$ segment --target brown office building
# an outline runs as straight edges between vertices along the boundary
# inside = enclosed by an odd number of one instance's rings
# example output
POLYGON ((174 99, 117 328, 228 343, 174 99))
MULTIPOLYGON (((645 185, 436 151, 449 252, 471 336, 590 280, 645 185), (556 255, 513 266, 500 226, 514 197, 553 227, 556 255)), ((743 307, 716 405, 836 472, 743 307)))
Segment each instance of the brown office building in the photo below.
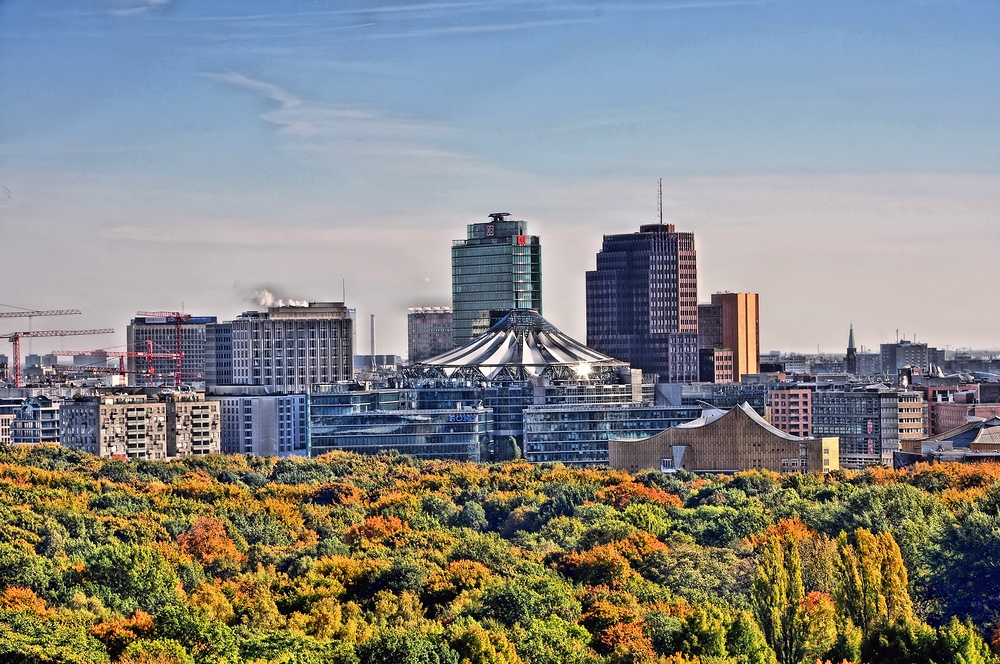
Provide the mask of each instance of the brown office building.
POLYGON ((680 469, 697 472, 730 473, 747 470, 769 470, 783 474, 802 472, 828 472, 839 468, 839 441, 838 437, 814 438, 792 436, 771 426, 746 403, 727 411, 707 411, 702 418, 674 427, 644 440, 618 440, 609 442, 609 463, 613 468, 626 470, 633 473, 648 469, 657 469, 667 472, 680 469))
POLYGON ((734 354, 734 377, 738 382, 743 375, 760 373, 759 358, 760 354, 759 331, 759 295, 755 293, 717 293, 712 295, 712 305, 721 305, 722 331, 722 347, 732 350, 734 354))

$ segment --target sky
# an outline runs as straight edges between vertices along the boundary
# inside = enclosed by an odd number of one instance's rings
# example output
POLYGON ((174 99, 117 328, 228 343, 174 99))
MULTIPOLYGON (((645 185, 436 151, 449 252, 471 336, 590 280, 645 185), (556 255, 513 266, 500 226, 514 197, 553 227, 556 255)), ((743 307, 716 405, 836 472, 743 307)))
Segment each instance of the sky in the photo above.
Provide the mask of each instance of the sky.
MULTIPOLYGON (((295 300, 342 300, 359 311, 359 340, 368 340, 368 315, 376 314, 379 352, 406 355, 406 308, 450 305, 450 245, 490 212, 509 212, 542 239, 543 315, 565 332, 585 342, 585 270, 593 269, 603 234, 631 232, 657 219, 657 180, 663 179, 664 220, 696 235, 701 301, 722 290, 760 293, 762 350, 843 352, 851 323, 858 343, 869 349, 902 336, 945 348, 1000 348, 1000 307, 995 307, 996 259, 1000 250, 1000 4, 993 0, 785 0, 339 1, 0 0, 0 238, 4 247, 0 303, 27 308, 80 308, 83 316, 32 320, 33 329, 115 327, 117 335, 69 338, 54 347, 81 349, 123 345, 127 323, 137 310, 177 310, 229 319, 252 307, 257 289, 295 300)), ((0 324, 0 334, 25 324, 13 318, 0 324)))

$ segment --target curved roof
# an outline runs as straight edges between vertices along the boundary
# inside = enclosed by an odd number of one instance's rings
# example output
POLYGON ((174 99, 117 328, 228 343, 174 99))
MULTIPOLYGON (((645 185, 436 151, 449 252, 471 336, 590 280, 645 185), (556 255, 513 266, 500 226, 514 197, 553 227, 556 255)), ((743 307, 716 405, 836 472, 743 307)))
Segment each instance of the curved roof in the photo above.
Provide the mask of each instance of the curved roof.
POLYGON ((754 410, 746 401, 745 402, 727 411, 716 409, 704 410, 702 417, 676 426, 675 429, 697 429, 705 427, 730 416, 737 417, 741 414, 749 418, 770 434, 789 441, 802 441, 807 439, 790 434, 780 430, 769 423, 754 410))
POLYGON ((533 310, 512 310, 484 334, 457 348, 432 358, 422 361, 420 365, 439 368, 449 375, 461 369, 475 368, 487 378, 491 379, 504 369, 514 369, 536 377, 552 367, 573 367, 582 378, 589 374, 592 365, 628 366, 627 364, 598 352, 578 342, 562 332, 533 310))

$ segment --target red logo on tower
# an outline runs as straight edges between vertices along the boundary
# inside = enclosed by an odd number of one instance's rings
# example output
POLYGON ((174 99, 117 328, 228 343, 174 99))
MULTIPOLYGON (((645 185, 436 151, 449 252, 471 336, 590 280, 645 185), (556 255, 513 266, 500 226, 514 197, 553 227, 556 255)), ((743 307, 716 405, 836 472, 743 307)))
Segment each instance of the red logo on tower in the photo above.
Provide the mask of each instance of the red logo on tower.
POLYGON ((520 236, 517 236, 517 244, 522 246, 527 244, 527 240, 526 236, 522 235, 518 235, 520 236))

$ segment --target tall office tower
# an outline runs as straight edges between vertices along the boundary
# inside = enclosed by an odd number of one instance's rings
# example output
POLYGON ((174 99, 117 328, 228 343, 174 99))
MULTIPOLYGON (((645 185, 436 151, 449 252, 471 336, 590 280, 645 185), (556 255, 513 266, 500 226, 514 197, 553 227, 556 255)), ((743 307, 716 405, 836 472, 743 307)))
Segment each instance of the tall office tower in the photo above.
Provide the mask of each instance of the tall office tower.
POLYGON ((527 235, 527 222, 508 219, 510 213, 492 213, 488 222, 470 224, 467 228, 467 239, 454 241, 452 248, 452 273, 453 345, 459 346, 485 333, 495 323, 513 309, 532 309, 542 314, 541 250, 538 237, 527 235))
MULTIPOLYGON (((185 382, 193 381, 198 382, 205 380, 206 338, 206 326, 218 322, 215 316, 193 317, 182 322, 181 329, 182 372, 185 382)), ((142 352, 146 350, 148 341, 153 341, 153 353, 174 353, 176 349, 176 330, 175 319, 171 317, 140 317, 133 318, 127 328, 128 351, 142 352)), ((130 357, 127 361, 130 385, 145 384, 146 361, 142 358, 130 357)), ((176 363, 174 359, 154 359, 154 381, 164 382, 173 377, 176 370, 176 363)))
POLYGON ((408 359, 411 364, 433 357, 453 348, 453 314, 451 308, 445 307, 416 307, 408 309, 408 359))
POLYGON ((272 307, 266 312, 251 311, 243 313, 232 322, 232 363, 233 385, 266 386, 271 392, 294 393, 307 393, 312 385, 352 379, 353 373, 353 322, 349 317, 348 309, 340 302, 311 302, 306 306, 284 306, 272 307))
POLYGON ((845 366, 847 374, 852 375, 858 375, 858 366, 857 351, 854 338, 853 329, 853 323, 850 327, 849 339, 846 354, 846 359, 845 366))
POLYGON ((639 233, 604 235, 602 250, 598 253, 596 270, 587 272, 587 345, 605 354, 627 362, 646 373, 656 373, 664 382, 692 382, 698 380, 698 317, 696 252, 693 232, 677 233, 673 224, 641 225, 639 233))
POLYGON ((712 295, 712 303, 722 306, 722 347, 733 351, 734 379, 738 382, 744 375, 760 373, 759 362, 760 351, 759 334, 759 295, 755 293, 717 293, 712 295))

